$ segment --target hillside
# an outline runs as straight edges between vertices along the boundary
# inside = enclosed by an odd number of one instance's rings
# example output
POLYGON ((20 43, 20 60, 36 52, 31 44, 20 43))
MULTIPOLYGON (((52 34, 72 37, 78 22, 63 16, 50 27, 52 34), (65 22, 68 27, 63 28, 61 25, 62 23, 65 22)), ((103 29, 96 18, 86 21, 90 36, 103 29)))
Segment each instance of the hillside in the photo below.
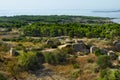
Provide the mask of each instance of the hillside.
POLYGON ((0 80, 120 80, 119 73, 120 75, 120 24, 115 23, 111 22, 110 18, 97 17, 83 16, 65 16, 67 15, 60 16, 54 15, 56 16, 26 16, 0 17, 0 80))

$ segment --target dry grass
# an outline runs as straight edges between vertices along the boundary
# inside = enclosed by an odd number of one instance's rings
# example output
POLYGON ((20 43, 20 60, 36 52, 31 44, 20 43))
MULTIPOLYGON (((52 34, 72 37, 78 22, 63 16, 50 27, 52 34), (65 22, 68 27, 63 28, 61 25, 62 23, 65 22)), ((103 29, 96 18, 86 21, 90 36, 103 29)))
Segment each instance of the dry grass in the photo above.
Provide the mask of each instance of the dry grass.
POLYGON ((49 69, 55 72, 62 74, 68 75, 72 72, 71 71, 75 70, 73 69, 73 65, 72 64, 66 65, 56 65, 58 66, 47 64, 48 63, 44 64, 44 67, 47 69, 49 69))

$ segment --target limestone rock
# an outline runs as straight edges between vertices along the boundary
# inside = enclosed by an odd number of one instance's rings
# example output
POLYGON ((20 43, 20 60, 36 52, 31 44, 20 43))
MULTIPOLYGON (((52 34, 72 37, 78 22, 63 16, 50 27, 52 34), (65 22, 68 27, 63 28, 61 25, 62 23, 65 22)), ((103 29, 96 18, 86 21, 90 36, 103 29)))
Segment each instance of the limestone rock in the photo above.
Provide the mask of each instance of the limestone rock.
POLYGON ((119 51, 120 51, 120 42, 118 43, 116 43, 115 46, 116 50, 119 51))
POLYGON ((13 49, 15 48, 11 48, 10 51, 10 56, 18 56, 20 54, 13 49))
POLYGON ((70 44, 66 44, 58 46, 59 49, 69 48, 73 46, 70 44))
POLYGON ((90 47, 90 53, 95 53, 95 51, 99 49, 99 48, 95 46, 91 46, 93 47, 90 47))
POLYGON ((118 56, 118 60, 120 61, 120 56, 118 56))
POLYGON ((114 56, 115 54, 115 52, 111 50, 106 54, 109 56, 114 56))
POLYGON ((77 52, 88 52, 86 45, 83 43, 74 43, 72 46, 74 51, 77 52))
POLYGON ((71 44, 76 42, 72 39, 66 38, 64 43, 67 44, 65 43, 70 43, 71 44))
POLYGON ((117 45, 115 44, 119 43, 119 41, 115 41, 117 40, 113 41, 113 45, 117 45))
POLYGON ((75 44, 76 43, 82 44, 80 43, 84 44, 85 43, 81 40, 75 40, 75 44))
POLYGON ((101 53, 105 53, 103 54, 107 55, 107 50, 103 49, 100 49, 101 53))
POLYGON ((51 40, 47 40, 46 45, 53 45, 54 43, 55 42, 51 40))

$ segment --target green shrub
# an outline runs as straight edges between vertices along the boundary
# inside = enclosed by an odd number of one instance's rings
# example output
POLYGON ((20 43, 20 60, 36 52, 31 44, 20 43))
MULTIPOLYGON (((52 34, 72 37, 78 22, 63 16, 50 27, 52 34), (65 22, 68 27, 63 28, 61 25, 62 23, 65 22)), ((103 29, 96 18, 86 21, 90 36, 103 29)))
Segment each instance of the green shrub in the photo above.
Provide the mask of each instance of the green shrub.
POLYGON ((58 51, 59 52, 55 51, 57 52, 48 52, 44 54, 45 62, 52 64, 62 64, 67 62, 66 55, 67 54, 62 53, 58 51))
POLYGON ((114 73, 115 79, 116 80, 120 80, 120 70, 116 70, 114 73))
POLYGON ((105 70, 101 70, 100 73, 100 77, 103 78, 106 76, 110 77, 109 76, 110 72, 111 73, 109 69, 103 69, 105 70))
POLYGON ((106 55, 103 55, 99 56, 97 60, 97 64, 98 64, 100 68, 104 69, 108 67, 111 67, 112 65, 111 60, 110 62, 110 57, 106 55))
POLYGON ((26 70, 35 70, 39 68, 40 66, 38 59, 38 56, 37 58, 36 53, 30 52, 26 53, 21 53, 19 57, 18 55, 18 62, 21 67, 26 70))
POLYGON ((96 57, 97 56, 104 55, 104 53, 102 53, 100 49, 97 49, 95 52, 96 57))
POLYGON ((0 51, 2 51, 6 52, 10 50, 10 46, 6 43, 2 42, 0 42, 0 51))
POLYGON ((8 79, 1 74, 0 75, 0 80, 6 80, 8 79))
POLYGON ((91 58, 88 58, 87 61, 89 63, 93 63, 95 61, 91 58))
POLYGON ((74 69, 76 69, 80 68, 78 64, 76 63, 74 64, 73 65, 74 69))
POLYGON ((115 70, 105 69, 101 71, 100 72, 100 78, 96 79, 99 80, 120 80, 120 70, 115 70))
POLYGON ((72 77, 75 78, 76 78, 82 74, 84 72, 80 69, 75 69, 72 73, 72 77))

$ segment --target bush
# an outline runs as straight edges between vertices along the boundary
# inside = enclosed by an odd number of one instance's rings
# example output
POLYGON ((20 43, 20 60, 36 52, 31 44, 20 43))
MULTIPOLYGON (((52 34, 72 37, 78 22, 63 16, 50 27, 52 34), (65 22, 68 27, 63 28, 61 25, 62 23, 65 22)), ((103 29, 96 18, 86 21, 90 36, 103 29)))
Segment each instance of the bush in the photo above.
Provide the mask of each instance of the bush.
POLYGON ((10 46, 6 43, 2 42, 0 42, 0 51, 2 51, 6 52, 10 50, 10 46))
POLYGON ((102 53, 100 49, 97 49, 95 52, 96 57, 97 56, 104 55, 104 53, 102 53))
POLYGON ((72 77, 75 78, 79 77, 83 72, 83 70, 79 69, 74 69, 76 70, 72 72, 72 77))
POLYGON ((116 70, 114 73, 114 75, 116 79, 114 80, 120 80, 120 70, 116 70))
POLYGON ((36 53, 30 52, 26 53, 21 53, 19 57, 18 58, 18 62, 21 67, 26 70, 35 70, 39 68, 40 66, 40 62, 39 64, 38 57, 37 58, 36 53))
POLYGON ((108 69, 103 69, 105 70, 101 70, 100 73, 100 77, 103 78, 106 76, 110 77, 109 76, 110 70, 108 69))
POLYGON ((120 70, 115 70, 105 69, 101 71, 100 74, 100 78, 96 79, 99 80, 120 80, 120 70))
POLYGON ((93 63, 95 61, 91 58, 88 58, 87 61, 89 63, 93 63))
POLYGON ((108 67, 111 67, 112 65, 111 60, 110 62, 110 57, 106 55, 103 55, 99 56, 97 60, 97 64, 98 64, 100 68, 104 69, 108 67))
POLYGON ((80 66, 76 63, 74 64, 73 65, 74 69, 78 69, 79 67, 80 66))
POLYGON ((0 75, 0 80, 6 80, 8 79, 1 74, 0 75))
POLYGON ((44 54, 45 62, 52 64, 62 64, 67 62, 66 55, 67 54, 62 53, 58 51, 59 52, 55 51, 57 52, 49 52, 44 54))

